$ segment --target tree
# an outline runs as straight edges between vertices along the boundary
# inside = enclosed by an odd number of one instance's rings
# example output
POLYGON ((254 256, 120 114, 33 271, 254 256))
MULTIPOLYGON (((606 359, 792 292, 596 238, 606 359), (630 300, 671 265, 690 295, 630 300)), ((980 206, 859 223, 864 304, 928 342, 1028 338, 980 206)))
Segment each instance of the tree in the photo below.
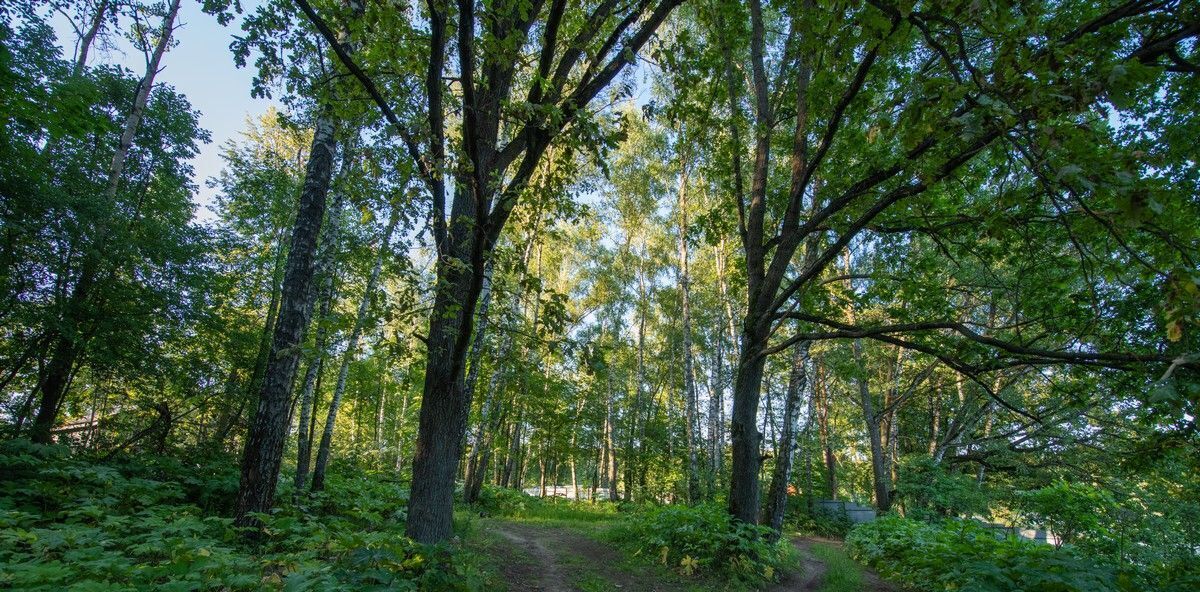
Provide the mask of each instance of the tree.
MULTIPOLYGON (((783 320, 813 321, 813 315, 798 312, 794 296, 813 284, 833 260, 867 228, 912 211, 936 196, 948 196, 950 180, 985 184, 987 163, 1003 154, 1020 154, 1029 137, 1045 138, 1087 113, 1118 78, 1141 88, 1121 73, 1159 62, 1180 41, 1196 34, 1176 5, 1125 4, 1080 14, 1045 6, 1040 19, 1014 19, 1006 7, 995 14, 964 5, 951 8, 952 18, 878 2, 845 10, 816 5, 766 7, 755 1, 746 10, 728 3, 698 17, 708 24, 710 80, 724 78, 724 88, 712 87, 727 102, 728 182, 736 208, 747 277, 747 298, 735 384, 732 421, 733 455, 729 509, 737 519, 753 523, 758 517, 759 440, 756 420, 766 357, 815 334, 794 335, 774 345, 770 341, 783 320), (812 234, 824 235, 822 250, 806 266, 793 266, 795 250, 812 234), (743 137, 749 131, 754 161, 747 172, 742 164, 743 137), (770 154, 775 148, 783 149, 788 166, 776 166, 770 154), (748 93, 736 73, 740 66, 751 72, 748 93), (1015 73, 1028 71, 1042 72, 1034 83, 1015 73), (773 133, 783 122, 791 122, 789 135, 773 133), (824 204, 806 217, 806 201, 824 204), (1030 37, 1049 40, 1038 47, 1024 44, 1030 37), (972 45, 965 40, 981 37, 992 42, 972 45), (749 105, 750 125, 742 118, 749 105), (1149 22, 1154 33, 1142 34, 1149 22)), ((1140 354, 1107 359, 1169 362, 1173 357, 1140 354)), ((1065 361, 1104 361, 1105 354, 1057 355, 1065 361)), ((853 329, 837 337, 854 338, 853 329)))
MULTIPOLYGON (((31 438, 34 442, 48 443, 78 358, 83 348, 85 328, 90 323, 95 311, 90 310, 96 283, 111 270, 103 269, 98 252, 107 249, 107 230, 101 230, 96 243, 90 247, 96 250, 85 256, 70 295, 64 304, 63 321, 64 328, 55 331, 54 343, 46 371, 37 388, 41 401, 31 428, 31 438)), ((103 198, 107 203, 115 200, 134 138, 142 121, 162 58, 170 44, 180 0, 173 0, 167 7, 147 64, 145 73, 139 82, 132 106, 125 118, 122 133, 106 173, 107 180, 103 198)), ((86 60, 85 47, 81 46, 79 64, 86 60)), ((102 5, 96 18, 102 22, 104 10, 102 5)))
MULTIPOLYGON (((450 537, 453 485, 470 403, 465 385, 466 358, 474 329, 474 314, 482 290, 485 262, 547 148, 571 124, 586 116, 586 106, 619 75, 680 0, 666 0, 625 8, 618 14, 616 3, 602 2, 588 10, 559 1, 527 8, 517 4, 488 7, 485 16, 472 0, 461 0, 457 7, 457 55, 462 93, 463 125, 459 141, 463 160, 456 168, 448 167, 445 134, 446 108, 443 85, 449 16, 448 7, 434 0, 426 4, 429 29, 425 94, 429 131, 424 150, 405 122, 399 119, 374 82, 346 51, 337 52, 341 63, 357 78, 403 140, 431 195, 431 219, 438 256, 437 281, 427 341, 428 352, 407 533, 418 542, 435 542, 450 537), (528 51, 536 56, 535 83, 529 85, 523 104, 533 117, 508 126, 501 109, 521 93, 514 87, 523 61, 516 57, 528 51), (445 173, 455 175, 455 191, 447 219, 445 173), (536 21, 541 29, 540 46, 530 33, 536 21), (483 29, 477 33, 475 20, 482 19, 483 29)), ((305 0, 297 0, 302 10, 332 46, 337 47, 332 31, 305 0)))

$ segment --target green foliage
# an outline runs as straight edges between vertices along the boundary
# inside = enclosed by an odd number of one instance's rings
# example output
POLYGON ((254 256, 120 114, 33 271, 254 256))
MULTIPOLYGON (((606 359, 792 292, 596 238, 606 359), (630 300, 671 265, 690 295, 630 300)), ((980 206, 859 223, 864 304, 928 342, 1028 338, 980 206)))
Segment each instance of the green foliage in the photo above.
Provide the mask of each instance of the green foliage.
POLYGON ((824 537, 843 538, 849 531, 854 526, 847 513, 824 511, 818 507, 814 507, 810 512, 807 505, 808 501, 806 496, 792 496, 788 498, 789 505, 787 520, 791 527, 802 533, 824 537))
POLYGON ((958 590, 984 592, 1022 591, 1027 592, 1101 592, 1155 589, 1183 590, 1200 580, 1195 562, 1184 561, 1165 566, 1108 565, 1070 545, 1061 548, 1001 535, 973 521, 953 520, 932 524, 890 515, 854 528, 845 540, 851 556, 915 591, 958 590))
POLYGON ((821 592, 857 592, 863 589, 861 567, 847 555, 845 551, 837 546, 817 543, 808 548, 812 555, 821 561, 824 565, 826 570, 823 576, 821 592))
POLYGON ((948 472, 944 464, 938 463, 926 455, 911 455, 902 459, 897 486, 898 498, 904 505, 908 517, 920 519, 929 519, 937 517, 966 517, 987 515, 990 499, 987 491, 970 475, 948 472))
POLYGON ((1115 506, 1115 502, 1110 493, 1090 485, 1059 480, 1052 485, 1036 490, 1019 493, 1017 506, 1020 512, 1033 524, 1051 531, 1065 543, 1075 542, 1082 538, 1091 540, 1106 538, 1109 534, 1106 528, 1106 517, 1115 506))
POLYGON ((485 514, 536 521, 556 521, 599 522, 615 518, 618 510, 617 504, 610 502, 577 501, 555 497, 543 498, 529 495, 517 490, 486 485, 482 489, 478 500, 474 507, 485 514))
POLYGON ((731 578, 750 585, 758 585, 774 581, 793 562, 793 547, 786 541, 770 542, 770 528, 733 521, 725 508, 711 503, 695 506, 675 506, 653 507, 630 515, 611 531, 612 538, 636 554, 651 559, 687 575, 704 572, 731 578))
POLYGON ((393 484, 367 478, 344 479, 333 475, 326 493, 260 517, 264 524, 261 541, 251 544, 230 519, 209 510, 224 507, 211 498, 230 499, 237 486, 236 466, 227 459, 204 459, 188 463, 149 457, 103 465, 72 457, 64 449, 11 441, 0 448, 0 472, 7 477, 0 495, 0 586, 28 590, 262 590, 475 590, 483 585, 478 566, 470 557, 451 547, 418 545, 403 536, 405 492, 393 484))

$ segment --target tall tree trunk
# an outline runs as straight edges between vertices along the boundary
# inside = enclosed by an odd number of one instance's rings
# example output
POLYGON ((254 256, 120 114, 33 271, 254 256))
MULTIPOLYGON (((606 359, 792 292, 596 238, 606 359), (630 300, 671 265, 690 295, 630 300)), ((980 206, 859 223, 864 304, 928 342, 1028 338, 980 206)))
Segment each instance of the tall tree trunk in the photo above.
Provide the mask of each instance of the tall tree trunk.
POLYGON ((825 472, 826 491, 828 499, 836 500, 838 489, 836 466, 836 456, 833 449, 833 436, 830 424, 830 402, 821 366, 817 366, 816 371, 816 380, 814 384, 814 394, 817 398, 818 406, 819 438, 823 456, 825 472))
POLYGON ((341 401, 344 394, 350 365, 357 355, 359 343, 371 302, 374 297, 381 273, 384 258, 388 254, 392 236, 398 222, 399 216, 398 208, 393 206, 387 226, 381 238, 377 255, 358 307, 355 319, 340 366, 334 392, 327 412, 327 416, 314 467, 311 487, 312 491, 323 491, 324 481, 331 451, 332 439, 341 401))
POLYGON ((810 341, 802 341, 793 346, 792 368, 789 377, 784 406, 783 423, 779 440, 776 447, 776 461, 774 465, 765 511, 765 521, 776 534, 780 533, 787 508, 788 486, 790 482, 794 452, 796 445, 797 423, 800 412, 801 394, 807 387, 806 365, 808 362, 810 341))
MULTIPOLYGON (((314 357, 309 360, 301 385, 299 427, 297 437, 297 463, 293 482, 295 491, 300 492, 307 482, 312 454, 314 397, 327 354, 328 342, 328 332, 324 321, 328 318, 336 297, 335 266, 339 242, 345 192, 338 191, 330 208, 320 241, 320 251, 314 273, 319 283, 319 289, 312 291, 319 311, 314 322, 316 329, 314 357)), ((344 176, 348 174, 350 158, 348 152, 348 145, 344 145, 340 175, 344 176)))
MULTIPOLYGON (((638 483, 644 486, 645 444, 645 429, 650 417, 648 410, 642 418, 643 409, 652 406, 646 401, 647 397, 645 390, 645 344, 647 295, 646 282, 644 270, 639 270, 638 277, 638 336, 637 340, 634 406, 629 415, 631 422, 629 430, 626 456, 625 501, 629 502, 633 501, 633 486, 635 472, 639 477, 638 483), (637 455, 633 454, 636 446, 639 451, 637 455)), ((643 239, 643 253, 645 250, 645 244, 643 239)))
MULTIPOLYGON (((271 289, 269 302, 263 329, 260 338, 254 366, 251 371, 251 376, 246 392, 246 398, 251 400, 260 393, 270 356, 276 321, 277 321, 288 248, 288 243, 284 234, 286 229, 280 227, 278 231, 275 258, 271 276, 271 289)), ((229 430, 236 423, 243 410, 240 406, 236 416, 230 420, 229 430)))
POLYGON ((941 394, 941 386, 939 381, 930 392, 930 434, 928 442, 928 452, 932 457, 938 448, 941 417, 941 409, 942 405, 941 394))
POLYGON ((404 464, 404 449, 408 440, 405 428, 408 416, 408 411, 412 395, 412 390, 406 382, 402 382, 401 386, 404 390, 399 417, 397 421, 398 426, 397 430, 398 432, 396 442, 396 456, 395 469, 397 473, 402 471, 404 464))
MULTIPOLYGON (((482 485, 483 475, 483 468, 480 464, 482 452, 486 437, 485 433, 491 415, 493 411, 492 407, 496 394, 493 388, 488 388, 480 408, 480 419, 472 438, 470 452, 465 466, 466 470, 464 481, 464 502, 475 503, 482 485)), ((490 259, 485 266, 484 277, 476 323, 476 327, 470 354, 470 366, 466 381, 466 387, 473 399, 482 365, 484 339, 489 321, 489 312, 492 296, 492 285, 493 263, 490 259)), ((503 360, 505 356, 500 356, 498 360, 503 360)))
POLYGON ((476 229, 478 203, 467 178, 460 176, 456 185, 452 222, 447 246, 437 264, 437 282, 427 341, 427 365, 413 468, 413 477, 406 534, 418 542, 430 543, 445 540, 451 535, 454 485, 471 403, 464 372, 473 330, 474 312, 483 287, 484 247, 476 229))
POLYGON ((723 326, 716 329, 717 336, 715 340, 718 370, 717 383, 714 388, 717 404, 714 425, 715 462, 714 471, 718 482, 725 471, 725 456, 727 423, 724 394, 727 386, 732 384, 730 377, 733 366, 727 358, 725 344, 729 342, 731 351, 735 346, 737 335, 731 298, 728 291, 726 242, 723 236, 717 247, 716 257, 718 294, 723 315, 721 321, 723 326))
POLYGON ((118 148, 110 164, 105 199, 110 202, 115 198, 130 149, 137 130, 140 125, 156 76, 160 70, 161 59, 169 47, 174 30, 174 22, 180 6, 180 0, 171 0, 159 31, 159 36, 143 77, 139 82, 132 109, 126 119, 118 148))
POLYGON ((751 313, 747 317, 742 333, 738 368, 736 372, 733 393, 733 411, 730 423, 732 442, 732 462, 728 508, 731 515, 737 520, 751 524, 757 523, 760 499, 758 474, 761 467, 761 436, 757 427, 757 418, 766 358, 764 351, 768 337, 768 323, 751 313))
POLYGON ((699 465, 698 456, 699 436, 698 432, 699 426, 696 388, 693 370, 689 268, 687 195, 688 169, 688 159, 686 155, 682 158, 682 168, 678 191, 677 208, 678 212, 679 252, 678 275, 681 298, 683 366, 682 371, 686 411, 687 483, 687 495, 689 503, 695 503, 701 500, 699 465))
POLYGON ((871 453, 871 464, 876 506, 880 512, 887 512, 890 508, 890 480, 886 465, 886 453, 883 446, 881 436, 881 418, 875 411, 873 399, 870 393, 866 375, 866 369, 863 359, 860 340, 855 339, 852 345, 854 356, 859 373, 855 380, 859 391, 860 401, 868 436, 871 453))
POLYGON ((317 118, 287 262, 280 314, 276 325, 272 350, 258 404, 244 448, 239 489, 235 506, 235 523, 242 526, 256 526, 259 522, 249 514, 268 511, 273 504, 287 430, 292 388, 298 363, 303 334, 309 322, 312 310, 310 294, 318 235, 322 225, 335 154, 334 121, 328 109, 323 107, 317 118))

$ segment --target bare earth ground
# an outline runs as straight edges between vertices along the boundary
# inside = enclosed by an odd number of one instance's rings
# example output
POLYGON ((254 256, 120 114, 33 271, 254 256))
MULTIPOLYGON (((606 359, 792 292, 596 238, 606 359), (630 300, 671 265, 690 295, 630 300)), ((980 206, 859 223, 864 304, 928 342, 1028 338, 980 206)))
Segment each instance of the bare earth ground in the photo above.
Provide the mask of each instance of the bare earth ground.
MULTIPOLYGON (((508 592, 597 592, 603 590, 626 592, 683 592, 693 587, 687 581, 647 566, 628 561, 621 552, 569 528, 490 520, 485 528, 506 544, 495 544, 492 549, 508 592)), ((770 588, 770 592, 819 591, 824 581, 825 565, 809 551, 814 540, 798 538, 793 541, 800 553, 801 567, 800 572, 787 574, 781 582, 770 588)), ((863 592, 896 592, 894 588, 870 572, 864 572, 863 592)), ((839 544, 835 541, 820 540, 824 543, 839 544)))

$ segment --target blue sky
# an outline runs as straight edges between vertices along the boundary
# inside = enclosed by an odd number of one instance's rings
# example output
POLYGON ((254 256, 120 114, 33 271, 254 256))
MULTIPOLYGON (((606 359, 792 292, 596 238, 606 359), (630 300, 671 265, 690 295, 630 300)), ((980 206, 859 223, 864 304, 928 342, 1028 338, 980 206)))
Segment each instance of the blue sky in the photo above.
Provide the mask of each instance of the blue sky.
MULTIPOLYGON (((156 83, 170 84, 183 93, 201 114, 201 125, 212 133, 212 142, 201 147, 201 152, 193 162, 198 187, 197 202, 201 207, 196 217, 201 220, 212 219, 207 206, 212 203, 213 191, 205 186, 205 180, 218 174, 222 166, 219 150, 226 141, 237 136, 244 129, 247 116, 255 117, 277 103, 270 100, 250 98, 252 70, 236 68, 228 48, 233 35, 241 31, 237 20, 226 27, 219 25, 214 17, 203 13, 196 0, 183 0, 175 35, 178 43, 162 60, 163 69, 156 78, 156 83)), ((118 50, 94 52, 88 64, 111 63, 123 65, 140 76, 145 72, 144 60, 141 53, 122 43, 118 50)), ((74 34, 66 20, 59 16, 51 20, 68 59, 72 55, 74 34)), ((242 1, 245 6, 251 8, 257 3, 242 1)))

